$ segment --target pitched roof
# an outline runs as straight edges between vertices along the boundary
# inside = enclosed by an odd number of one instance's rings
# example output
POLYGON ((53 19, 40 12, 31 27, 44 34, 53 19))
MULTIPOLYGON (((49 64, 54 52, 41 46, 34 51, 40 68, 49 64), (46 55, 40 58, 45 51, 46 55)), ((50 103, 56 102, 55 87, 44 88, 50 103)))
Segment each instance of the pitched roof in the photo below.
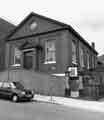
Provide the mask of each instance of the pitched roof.
POLYGON ((0 32, 5 33, 7 33, 15 28, 15 27, 16 26, 11 23, 1 18, 0 19, 0 32))
POLYGON ((6 35, 10 34, 11 31, 14 30, 15 26, 16 25, 14 25, 11 23, 10 23, 7 21, 1 18, 0 19, 0 38, 3 37, 8 36, 6 35))
MULTIPOLYGON (((85 44, 94 52, 97 54, 98 54, 96 50, 91 47, 93 46, 90 46, 90 44, 77 32, 69 25, 58 21, 44 16, 42 15, 37 14, 33 12, 31 12, 18 26, 13 30, 14 31, 10 33, 7 38, 7 41, 9 41, 9 38, 16 32, 25 24, 27 20, 29 20, 31 16, 35 16, 39 17, 43 19, 45 19, 57 24, 62 26, 62 28, 60 29, 53 30, 54 33, 54 31, 59 31, 63 29, 64 31, 66 29, 73 33, 76 37, 77 37, 85 44)), ((46 34, 48 32, 52 32, 52 31, 47 31, 46 34)), ((40 32, 39 34, 41 34, 40 32)))

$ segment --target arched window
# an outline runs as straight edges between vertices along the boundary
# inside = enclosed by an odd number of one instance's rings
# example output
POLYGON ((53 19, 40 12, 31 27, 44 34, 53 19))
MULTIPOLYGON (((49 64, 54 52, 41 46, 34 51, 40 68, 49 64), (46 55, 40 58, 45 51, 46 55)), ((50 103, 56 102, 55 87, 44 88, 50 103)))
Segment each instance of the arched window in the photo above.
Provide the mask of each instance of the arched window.
POLYGON ((72 41, 72 63, 75 64, 77 63, 76 50, 76 45, 75 41, 72 41))
POLYGON ((21 66, 21 61, 22 53, 19 49, 15 47, 14 50, 14 62, 13 66, 17 67, 21 66))
POLYGON ((80 44, 79 49, 79 55, 80 67, 84 68, 83 67, 85 66, 84 61, 84 50, 80 44))
POLYGON ((90 67, 90 56, 88 52, 87 54, 87 69, 91 68, 90 67))
POLYGON ((56 53, 55 40, 47 40, 45 43, 45 63, 56 63, 56 53))

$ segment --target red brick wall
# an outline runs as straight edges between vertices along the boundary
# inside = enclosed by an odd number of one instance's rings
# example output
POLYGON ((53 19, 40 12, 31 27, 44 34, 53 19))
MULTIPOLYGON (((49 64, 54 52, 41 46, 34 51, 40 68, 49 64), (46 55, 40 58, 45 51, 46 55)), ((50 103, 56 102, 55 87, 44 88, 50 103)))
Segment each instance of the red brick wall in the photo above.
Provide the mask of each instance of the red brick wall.
MULTIPOLYGON (((67 67, 72 65, 72 40, 76 40, 75 41, 77 45, 77 62, 79 66, 80 69, 79 60, 79 42, 83 45, 84 51, 84 55, 85 65, 87 69, 86 53, 88 52, 91 56, 92 55, 96 57, 96 55, 83 43, 71 33, 69 31, 65 30, 64 31, 52 33, 46 34, 48 35, 43 35, 36 37, 27 38, 11 42, 13 44, 14 44, 19 47, 26 41, 30 41, 31 43, 35 45, 36 44, 40 44, 42 46, 42 50, 40 51, 39 52, 39 70, 40 72, 53 73, 62 73, 66 71, 67 67), (55 42, 56 46, 56 64, 44 64, 45 60, 45 41, 47 40, 51 40, 49 39, 53 39, 57 42, 55 42)), ((13 61, 13 48, 12 46, 10 47, 11 51, 10 57, 11 59, 11 65, 13 61)), ((90 66, 92 66, 91 63, 91 59, 90 62, 90 66)))

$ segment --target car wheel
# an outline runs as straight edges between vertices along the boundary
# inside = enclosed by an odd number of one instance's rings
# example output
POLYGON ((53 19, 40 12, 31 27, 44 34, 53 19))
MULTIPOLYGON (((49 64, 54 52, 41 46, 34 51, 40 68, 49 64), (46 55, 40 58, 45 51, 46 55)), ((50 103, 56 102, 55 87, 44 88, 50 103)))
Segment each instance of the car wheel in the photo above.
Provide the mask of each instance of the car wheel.
POLYGON ((19 101, 18 100, 18 96, 17 95, 13 95, 12 97, 12 101, 15 102, 19 101))

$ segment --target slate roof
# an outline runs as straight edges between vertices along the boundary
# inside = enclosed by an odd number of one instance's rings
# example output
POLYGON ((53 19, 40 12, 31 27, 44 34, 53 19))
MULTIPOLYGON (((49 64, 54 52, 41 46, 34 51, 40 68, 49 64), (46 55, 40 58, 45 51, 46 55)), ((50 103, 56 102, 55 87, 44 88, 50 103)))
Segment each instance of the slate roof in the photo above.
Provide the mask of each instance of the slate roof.
POLYGON ((0 19, 0 37, 8 35, 12 30, 14 30, 15 27, 16 26, 11 23, 1 18, 0 19))

